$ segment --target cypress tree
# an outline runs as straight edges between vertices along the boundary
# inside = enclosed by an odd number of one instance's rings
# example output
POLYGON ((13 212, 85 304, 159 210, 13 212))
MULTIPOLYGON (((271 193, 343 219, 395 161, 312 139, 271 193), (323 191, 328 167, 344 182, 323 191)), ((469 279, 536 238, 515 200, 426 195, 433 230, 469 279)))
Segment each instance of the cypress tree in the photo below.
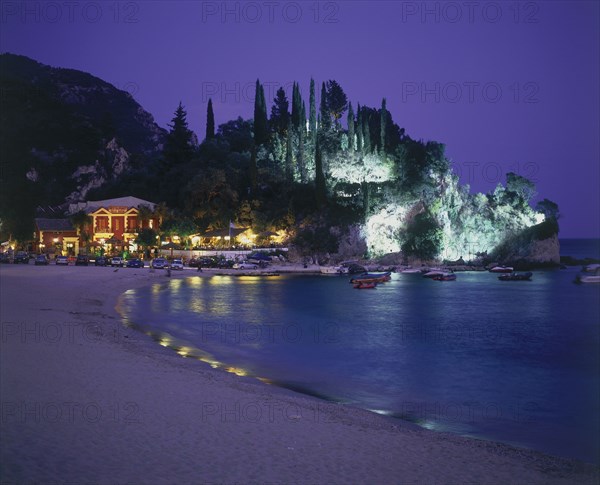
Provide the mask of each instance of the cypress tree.
MULTIPOLYGON (((297 165, 301 183, 306 183, 306 170, 304 160, 304 134, 305 130, 302 126, 299 131, 299 143, 297 161, 297 165)), ((305 124, 303 122, 303 127, 305 124)))
POLYGON ((382 100, 380 119, 380 153, 385 153, 385 138, 387 119, 386 99, 384 97, 382 100))
POLYGON ((212 103, 212 99, 209 98, 207 109, 207 113, 206 136, 206 140, 214 138, 215 134, 215 125, 213 109, 212 103))
POLYGON ((322 84, 320 104, 320 109, 321 127, 322 131, 328 131, 331 126, 331 119, 327 104, 327 94, 326 89, 324 81, 322 84))
POLYGON ((317 205, 320 209, 326 205, 326 192, 325 179, 323 171, 322 160, 322 155, 318 138, 315 148, 315 177, 316 199, 317 205))
POLYGON ((317 121, 316 107, 315 92, 315 84, 313 79, 311 78, 310 84, 309 107, 309 128, 313 141, 316 141, 317 121))
POLYGON ((264 89, 257 78, 256 85, 254 111, 254 138, 256 146, 265 143, 268 139, 268 125, 266 111, 266 105, 264 97, 264 89))
POLYGON ((290 118, 288 118, 288 123, 286 145, 285 173, 286 182, 290 183, 293 182, 293 170, 292 143, 292 134, 293 130, 292 126, 292 122, 290 118))
POLYGON ((349 103, 348 112, 348 131, 349 149, 351 152, 354 151, 354 139, 355 133, 354 118, 354 114, 351 102, 349 103))
POLYGON ((263 126, 265 141, 268 141, 269 135, 269 125, 267 113, 267 105, 264 91, 264 87, 262 84, 260 87, 260 102, 261 118, 261 122, 263 126))
POLYGON ((370 121, 369 116, 367 111, 363 109, 362 123, 363 141, 363 147, 365 153, 369 153, 372 151, 372 147, 370 129, 370 121))
POLYGON ((306 130, 306 108, 304 100, 302 103, 301 116, 300 132, 305 134, 306 130))
POLYGON ((362 117, 362 112, 361 108, 360 103, 358 103, 357 110, 357 124, 356 128, 357 140, 357 150, 362 153, 363 147, 363 140, 362 117))
POLYGON ((299 129, 301 122, 301 118, 302 104, 301 97, 298 84, 295 82, 293 83, 292 102, 292 108, 291 115, 292 123, 295 129, 299 129))

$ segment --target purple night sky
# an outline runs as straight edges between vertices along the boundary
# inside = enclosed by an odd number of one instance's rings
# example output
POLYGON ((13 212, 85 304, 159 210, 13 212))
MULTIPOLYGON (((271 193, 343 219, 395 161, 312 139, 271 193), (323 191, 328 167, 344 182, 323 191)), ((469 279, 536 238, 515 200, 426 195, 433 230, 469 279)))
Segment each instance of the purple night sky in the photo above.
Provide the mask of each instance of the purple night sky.
POLYGON ((600 2, 594 1, 363 2, 359 1, 308 2, 280 1, 235 2, 89 1, 1 1, 0 51, 25 55, 48 65, 84 70, 132 93, 138 102, 154 116, 159 125, 166 127, 180 99, 185 105, 191 127, 203 140, 207 99, 212 96, 217 125, 238 116, 251 118, 253 110, 254 81, 259 77, 270 100, 280 84, 290 93, 293 80, 299 81, 307 105, 310 76, 319 84, 329 79, 338 80, 355 107, 357 102, 378 108, 384 96, 395 122, 414 138, 442 141, 462 180, 477 191, 490 192, 509 170, 535 180, 540 197, 556 201, 562 210, 561 237, 600 237, 600 104, 599 91, 600 2))

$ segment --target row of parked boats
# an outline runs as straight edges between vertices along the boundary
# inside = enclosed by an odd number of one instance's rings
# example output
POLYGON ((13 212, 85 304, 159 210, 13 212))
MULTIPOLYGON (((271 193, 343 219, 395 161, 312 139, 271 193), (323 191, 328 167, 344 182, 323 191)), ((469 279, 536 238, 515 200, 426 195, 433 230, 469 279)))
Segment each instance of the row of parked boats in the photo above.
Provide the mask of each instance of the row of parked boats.
MULTIPOLYGON (((385 272, 375 273, 365 272, 350 278, 350 283, 357 289, 375 289, 377 285, 391 280, 391 272, 385 272)), ((452 270, 441 268, 418 268, 407 268, 399 272, 406 274, 421 274, 423 278, 427 278, 437 281, 455 281, 458 277, 452 270)), ((488 270, 492 273, 502 273, 497 277, 501 281, 531 281, 533 274, 530 272, 520 273, 514 272, 514 268, 506 266, 496 266, 488 270)), ((335 272, 332 271, 326 274, 345 274, 339 270, 335 272)))
MULTIPOLYGON (((355 289, 375 289, 377 285, 391 280, 391 271, 383 272, 369 272, 365 271, 349 279, 355 289)), ((451 269, 443 268, 409 268, 401 269, 399 272, 405 274, 420 274, 424 278, 428 278, 437 281, 455 281, 458 277, 451 269)), ((515 272, 513 267, 509 266, 495 265, 487 271, 498 274, 499 281, 531 281, 533 276, 533 272, 515 272)), ((581 274, 577 275, 575 283, 600 283, 600 264, 592 264, 583 268, 581 274)), ((346 274, 353 273, 353 264, 342 263, 340 266, 324 268, 320 271, 324 274, 346 274)))

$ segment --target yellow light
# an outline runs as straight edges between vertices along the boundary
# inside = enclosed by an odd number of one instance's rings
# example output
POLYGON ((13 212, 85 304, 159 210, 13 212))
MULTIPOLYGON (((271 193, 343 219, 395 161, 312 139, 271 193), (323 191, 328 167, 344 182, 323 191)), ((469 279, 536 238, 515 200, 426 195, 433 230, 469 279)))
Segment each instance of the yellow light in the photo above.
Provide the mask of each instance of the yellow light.
POLYGON ((233 373, 239 376, 246 376, 248 375, 246 370, 241 368, 231 367, 229 367, 225 369, 227 372, 233 373))
POLYGON ((53 238, 53 242, 55 243, 59 242, 59 238, 53 238))

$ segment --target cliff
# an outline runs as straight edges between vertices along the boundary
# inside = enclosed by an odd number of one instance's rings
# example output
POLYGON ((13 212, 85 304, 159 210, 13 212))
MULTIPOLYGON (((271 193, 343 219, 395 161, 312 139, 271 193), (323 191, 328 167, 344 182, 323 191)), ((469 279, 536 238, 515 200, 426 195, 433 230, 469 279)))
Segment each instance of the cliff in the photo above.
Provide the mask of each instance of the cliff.
POLYGON ((527 229, 517 236, 506 241, 495 251, 494 255, 502 263, 515 265, 518 267, 524 267, 540 265, 556 265, 560 264, 560 246, 558 236, 558 226, 556 221, 548 220, 547 221, 527 229))
POLYGON ((87 191, 123 176, 149 160, 156 159, 162 150, 166 132, 155 123, 153 117, 138 104, 130 94, 90 74, 75 70, 50 67, 23 56, 3 53, 0 57, 0 90, 2 97, 2 109, 0 113, 0 182, 3 188, 0 203, 2 230, 14 235, 30 233, 33 210, 37 206, 62 204, 65 200, 77 200, 85 197, 87 191))

